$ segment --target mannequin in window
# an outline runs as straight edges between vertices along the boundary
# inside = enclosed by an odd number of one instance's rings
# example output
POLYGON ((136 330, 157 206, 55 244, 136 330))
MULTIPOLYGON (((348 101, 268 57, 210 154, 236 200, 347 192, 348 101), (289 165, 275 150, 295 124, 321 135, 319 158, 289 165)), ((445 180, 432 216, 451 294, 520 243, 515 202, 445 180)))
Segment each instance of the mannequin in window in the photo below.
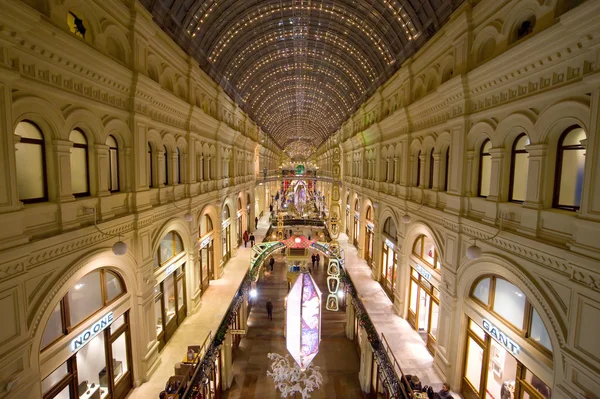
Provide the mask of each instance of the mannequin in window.
POLYGON ((511 381, 506 381, 502 383, 501 390, 501 399, 514 399, 515 385, 515 381, 513 380, 509 380, 511 381))

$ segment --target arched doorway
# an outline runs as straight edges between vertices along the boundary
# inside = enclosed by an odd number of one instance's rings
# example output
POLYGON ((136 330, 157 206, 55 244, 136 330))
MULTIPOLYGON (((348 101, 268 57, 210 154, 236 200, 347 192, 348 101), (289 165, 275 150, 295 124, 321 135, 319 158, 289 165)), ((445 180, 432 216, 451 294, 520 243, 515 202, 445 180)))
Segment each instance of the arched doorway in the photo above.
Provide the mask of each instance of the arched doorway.
POLYGON ((226 204, 224 204, 222 210, 222 257, 223 263, 227 262, 231 256, 231 215, 229 206, 226 204))
POLYGON ((438 333, 438 326, 440 293, 438 288, 441 281, 440 268, 441 270, 441 262, 434 241, 426 235, 422 234, 414 241, 409 259, 410 272, 408 318, 410 325, 417 330, 427 345, 427 347, 432 354, 435 353, 435 345, 438 333))
POLYGON ((488 397, 504 397, 550 399, 552 381, 544 376, 542 369, 553 363, 551 342, 546 328, 539 314, 520 288, 504 278, 496 275, 489 275, 478 278, 472 286, 466 303, 466 348, 464 361, 461 392, 468 399, 482 399, 488 397))
POLYGON ((237 245, 240 246, 242 242, 243 230, 243 210, 242 201, 240 197, 238 195, 237 202, 237 245))
POLYGON ((354 218, 353 239, 353 245, 358 249, 359 244, 360 226, 360 210, 359 199, 356 199, 354 205, 354 218))
POLYGON ((157 340, 159 344, 159 351, 165 345, 185 318, 187 314, 186 298, 186 283, 185 276, 187 256, 181 237, 174 231, 170 231, 161 239, 154 258, 154 273, 157 284, 154 289, 155 299, 155 311, 157 340))
POLYGON ((246 196, 246 229, 249 233, 251 230, 251 204, 252 206, 251 198, 249 193, 247 193, 246 196))
POLYGON ((126 294, 126 288, 121 276, 114 271, 107 268, 100 268, 89 273, 76 282, 55 307, 45 327, 41 342, 40 365, 42 377, 42 394, 44 399, 85 397, 90 398, 108 398, 123 399, 133 386, 131 350, 131 336, 129 314, 129 305, 118 300, 126 294))
POLYGON ((372 206, 368 206, 366 211, 365 236, 365 240, 364 257, 368 265, 372 267, 373 259, 373 249, 374 231, 373 208, 372 206))
POLYGON ((205 292, 209 285, 209 281, 215 279, 213 233, 214 229, 212 220, 209 215, 205 214, 201 216, 199 228, 199 239, 200 243, 199 256, 198 285, 201 290, 202 294, 205 292))
POLYGON ((391 300, 394 301, 394 293, 396 285, 397 275, 397 254, 395 250, 397 245, 397 233, 395 223, 391 217, 388 217, 384 223, 382 233, 382 250, 381 273, 380 283, 391 300))

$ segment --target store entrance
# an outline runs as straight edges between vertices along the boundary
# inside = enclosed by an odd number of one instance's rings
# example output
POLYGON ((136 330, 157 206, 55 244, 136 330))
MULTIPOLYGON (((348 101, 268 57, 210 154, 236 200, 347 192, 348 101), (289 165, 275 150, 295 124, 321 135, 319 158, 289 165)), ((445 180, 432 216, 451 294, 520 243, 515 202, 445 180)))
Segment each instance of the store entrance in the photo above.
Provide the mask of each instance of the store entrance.
POLYGON ((436 288, 413 269, 411 269, 411 278, 409 298, 410 298, 409 305, 408 320, 411 325, 420 335, 423 340, 427 345, 428 350, 435 355, 435 346, 438 328, 439 304, 439 290, 436 288))
POLYGON ((155 287, 155 310, 157 323, 156 328, 159 345, 159 350, 161 350, 173 335, 178 327, 183 321, 187 315, 185 275, 185 263, 184 263, 155 287))

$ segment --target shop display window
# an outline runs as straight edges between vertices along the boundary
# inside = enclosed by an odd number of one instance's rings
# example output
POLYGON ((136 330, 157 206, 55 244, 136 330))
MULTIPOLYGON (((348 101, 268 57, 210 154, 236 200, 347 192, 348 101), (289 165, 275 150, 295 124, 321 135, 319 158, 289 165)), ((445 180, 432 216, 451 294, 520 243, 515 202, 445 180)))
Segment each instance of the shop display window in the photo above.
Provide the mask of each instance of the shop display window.
POLYGON ((106 291, 107 301, 110 302, 117 297, 123 292, 123 287, 122 289, 121 280, 113 273, 108 271, 105 273, 105 277, 106 291))
POLYGON ((155 303, 154 308, 155 308, 156 330, 156 335, 158 336, 163 330, 162 309, 162 296, 158 296, 160 297, 155 298, 155 303))
POLYGON ((78 281, 68 292, 68 296, 70 319, 70 325, 73 326, 77 325, 89 316, 99 310, 103 305, 100 270, 88 274, 78 281))
POLYGON ((551 358, 552 348, 548 332, 536 310, 528 300, 523 292, 516 286, 503 278, 495 276, 488 276, 477 281, 474 285, 471 292, 471 297, 476 299, 479 304, 522 337, 527 338, 544 354, 551 358))
POLYGON ((114 380, 115 384, 125 375, 128 370, 127 353, 127 333, 123 332, 117 339, 112 342, 113 369, 114 376, 114 380))
POLYGON ((106 376, 106 359, 104 339, 104 334, 99 334, 78 351, 76 355, 78 382, 77 392, 80 399, 97 398, 101 399, 107 397, 108 393, 108 384, 106 376))
POLYGON ((44 348, 53 342, 57 339, 64 334, 62 319, 61 314, 61 303, 59 302, 54 309, 48 321, 45 329, 43 335, 41 343, 41 347, 44 348))
POLYGON ((521 381, 524 388, 523 398, 526 399, 532 398, 533 399, 537 399, 533 396, 534 392, 542 397, 547 399, 551 399, 551 389, 545 383, 529 370, 525 369, 525 376, 524 380, 525 384, 521 381))
POLYGON ((417 310, 418 292, 418 286, 416 282, 415 281, 411 281, 410 302, 409 308, 410 308, 415 314, 417 310))
POLYGON ((126 316, 122 315, 121 316, 114 320, 110 327, 111 334, 115 333, 119 328, 125 324, 125 317, 126 316))
POLYGON ((167 323, 171 321, 176 314, 176 310, 175 291, 174 282, 173 278, 167 278, 164 282, 164 294, 166 309, 166 315, 167 323))
POLYGON ((532 311, 531 328, 529 337, 547 349, 552 351, 552 347, 550 341, 547 330, 544 326, 542 321, 537 311, 534 308, 532 311))
POLYGON ((433 338, 437 338, 438 326, 439 309, 439 305, 436 302, 432 301, 431 306, 431 323, 429 333, 433 338))
POLYGON ((415 241, 413 247, 412 253, 416 256, 422 260, 435 270, 441 269, 441 261, 433 240, 425 235, 420 235, 415 241))
POLYGON ((523 329, 526 298, 520 289, 507 281, 502 279, 496 279, 496 282, 494 296, 494 305, 492 309, 507 321, 519 329, 523 329))
POLYGON ((485 340, 486 335, 483 329, 474 322, 472 321, 474 320, 469 320, 469 329, 482 340, 485 340))
POLYGON ((465 376, 469 383, 474 388, 475 392, 479 392, 480 388, 480 384, 482 371, 483 355, 484 351, 478 342, 472 337, 468 337, 467 346, 467 355, 465 367, 465 376))
POLYGON ((161 240, 157 251, 155 255, 154 262, 155 269, 164 265, 171 259, 179 254, 184 250, 182 238, 174 231, 171 231, 164 236, 161 240))
POLYGON ((185 294, 183 284, 183 280, 182 278, 177 280, 177 292, 178 298, 177 302, 178 308, 177 310, 181 310, 184 307, 185 303, 185 294))
POLYGON ((489 304, 490 281, 490 278, 485 278, 481 280, 480 280, 473 291, 473 296, 480 300, 483 303, 487 305, 489 304))
POLYGON ((49 375, 44 379, 42 381, 42 395, 49 391, 52 387, 61 382, 63 378, 69 374, 67 362, 65 362, 49 375))
POLYGON ((517 361, 507 350, 494 340, 491 340, 489 360, 489 364, 487 369, 486 390, 486 398, 506 398, 504 397, 514 398, 515 389, 516 387, 517 361))

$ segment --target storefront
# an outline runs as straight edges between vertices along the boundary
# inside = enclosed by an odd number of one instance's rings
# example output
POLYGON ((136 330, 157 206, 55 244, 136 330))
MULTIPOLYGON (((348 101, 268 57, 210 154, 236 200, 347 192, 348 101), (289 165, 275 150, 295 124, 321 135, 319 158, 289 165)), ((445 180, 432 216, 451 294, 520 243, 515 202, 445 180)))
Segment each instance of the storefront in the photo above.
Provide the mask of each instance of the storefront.
POLYGON ((364 257, 368 265, 372 267, 373 259, 373 248, 374 234, 373 211, 373 207, 369 206, 366 213, 365 234, 365 240, 364 257))
POLYGON ((439 272, 441 264, 438 258, 438 254, 433 241, 428 236, 422 235, 415 240, 409 261, 410 271, 409 301, 408 312, 408 321, 413 328, 418 331, 425 342, 429 351, 434 354, 438 331, 439 306, 440 294, 438 288, 441 281, 441 276, 439 272))
POLYGON ((243 211, 242 202, 240 198, 238 198, 238 203, 237 205, 238 207, 236 215, 237 215, 237 244, 239 247, 242 243, 243 231, 243 211))
POLYGON ((202 294, 208 289, 209 281, 215 279, 214 262, 213 228, 212 219, 206 214, 201 217, 199 231, 199 264, 197 273, 198 283, 198 289, 200 289, 202 294))
POLYGON ((461 392, 467 398, 523 398, 550 399, 552 379, 552 348, 547 331, 539 315, 519 288, 503 278, 496 276, 486 276, 475 282, 465 308, 467 318, 466 329, 466 345, 461 392))
POLYGON ((358 198, 355 202, 354 209, 354 217, 353 240, 353 244, 357 249, 359 245, 360 225, 360 211, 359 202, 358 198))
POLYGON ((351 221, 351 213, 350 204, 347 204, 346 207, 346 214, 345 231, 346 235, 349 235, 350 231, 351 221))
POLYGON ((163 348, 187 315, 185 270, 187 255, 183 247, 183 243, 180 236, 176 232, 172 231, 165 235, 161 241, 158 249, 155 254, 155 280, 159 282, 154 288, 155 300, 155 306, 156 334, 159 345, 159 350, 163 348))
POLYGON ((44 399, 56 398, 61 399, 78 398, 83 399, 124 398, 132 388, 133 382, 131 355, 131 335, 129 315, 130 302, 123 282, 117 273, 108 269, 97 269, 80 279, 68 292, 55 307, 46 325, 41 342, 40 367, 42 377, 41 390, 44 399))
POLYGON ((252 224, 253 220, 251 220, 251 201, 250 194, 246 194, 246 229, 249 233, 252 231, 251 226, 251 222, 252 224))
POLYGON ((222 262, 225 263, 230 259, 231 255, 231 216, 228 204, 223 206, 222 219, 222 262))
POLYGON ((380 283, 384 289, 384 290, 393 302, 394 298, 394 293, 396 285, 397 275, 397 262, 398 264, 397 254, 395 250, 397 243, 397 235, 395 223, 389 216, 384 223, 382 234, 382 257, 381 266, 380 283))

